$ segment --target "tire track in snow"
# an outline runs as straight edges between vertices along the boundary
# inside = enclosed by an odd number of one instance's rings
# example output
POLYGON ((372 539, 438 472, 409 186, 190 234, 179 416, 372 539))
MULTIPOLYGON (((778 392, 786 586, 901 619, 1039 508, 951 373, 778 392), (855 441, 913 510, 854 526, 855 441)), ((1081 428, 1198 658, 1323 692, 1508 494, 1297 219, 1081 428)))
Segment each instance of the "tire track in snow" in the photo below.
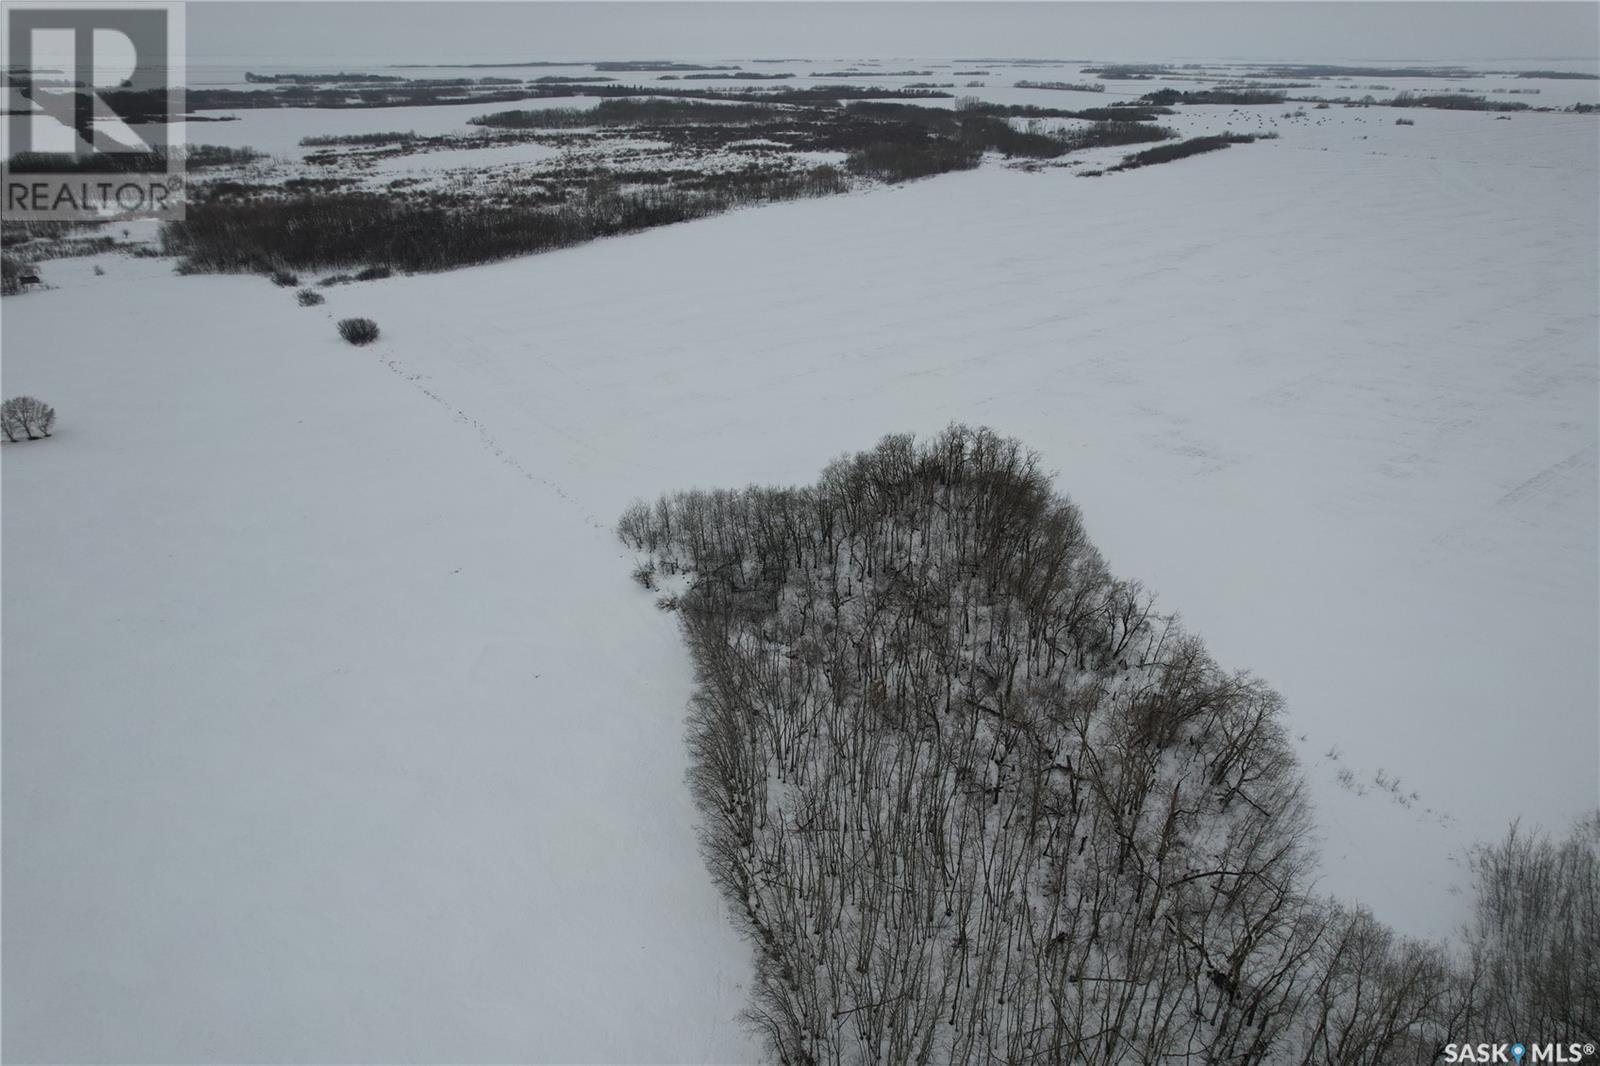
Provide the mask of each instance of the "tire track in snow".
POLYGON ((1595 465, 1596 447, 1588 445, 1549 465, 1514 486, 1496 499, 1492 504, 1480 505, 1471 517, 1455 523, 1429 540, 1430 547, 1441 547, 1460 541, 1467 530, 1476 528, 1484 519, 1499 513, 1516 513, 1522 506, 1559 487, 1565 479, 1576 471, 1595 465))
POLYGON ((1594 450, 1592 447, 1585 447, 1554 463, 1520 483, 1502 496, 1496 502, 1495 507, 1514 507, 1547 488, 1551 483, 1576 466, 1580 465, 1594 450))

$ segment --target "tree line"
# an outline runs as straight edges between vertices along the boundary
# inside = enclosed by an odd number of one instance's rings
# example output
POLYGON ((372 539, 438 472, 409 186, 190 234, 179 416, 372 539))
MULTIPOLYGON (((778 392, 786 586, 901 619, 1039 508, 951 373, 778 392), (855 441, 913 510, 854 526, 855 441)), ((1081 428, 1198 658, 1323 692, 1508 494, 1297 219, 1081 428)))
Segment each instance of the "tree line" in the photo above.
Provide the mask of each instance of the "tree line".
POLYGON ((1251 675, 1225 670, 1135 582, 1115 577, 1087 537, 1079 509, 1054 492, 1034 453, 987 430, 956 426, 924 443, 902 435, 830 465, 813 487, 682 492, 627 509, 618 536, 648 559, 639 576, 689 572, 690 590, 674 600, 698 676, 689 722, 690 786, 704 816, 702 847, 709 869, 757 953, 757 974, 747 1017, 783 1063, 1075 1062, 1427 1063, 1445 1043, 1496 1032, 1559 1040, 1600 1038, 1600 817, 1584 820, 1564 843, 1517 833, 1477 855, 1477 922, 1462 944, 1433 944, 1397 935, 1366 912, 1315 895, 1310 813, 1276 693, 1251 675))

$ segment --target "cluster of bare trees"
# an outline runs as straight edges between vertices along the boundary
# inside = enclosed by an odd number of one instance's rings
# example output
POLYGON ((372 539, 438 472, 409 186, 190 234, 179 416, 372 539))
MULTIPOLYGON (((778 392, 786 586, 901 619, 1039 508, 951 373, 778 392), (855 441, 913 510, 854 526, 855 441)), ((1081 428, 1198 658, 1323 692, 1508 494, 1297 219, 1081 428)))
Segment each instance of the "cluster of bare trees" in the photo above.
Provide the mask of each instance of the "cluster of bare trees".
MULTIPOLYGON (((956 427, 923 445, 892 435, 873 451, 833 463, 813 488, 683 493, 628 509, 618 533, 663 571, 692 570, 694 584, 678 604, 699 677, 690 720, 691 786, 706 818, 703 844, 709 867, 759 950, 751 1017, 782 1062, 1422 1062, 1483 1017, 1485 996, 1550 979, 1539 958, 1554 938, 1539 907, 1511 897, 1491 909, 1468 963, 1309 894, 1308 811, 1275 694, 1250 676, 1225 672, 1134 583, 1115 579, 1085 535, 1077 508, 1054 494, 1034 455, 986 431, 956 427)), ((1585 850, 1486 852, 1483 863, 1590 865, 1564 945, 1597 944, 1594 836, 1585 850)), ((1548 991, 1547 1038, 1597 1033, 1575 998, 1548 991)), ((1594 988, 1569 975, 1560 989, 1594 988)))
POLYGON ((0 430, 8 441, 15 442, 23 437, 32 440, 50 436, 57 414, 52 406, 31 396, 18 396, 6 400, 0 406, 0 430))
POLYGON ((1513 827, 1499 846, 1480 849, 1474 857, 1475 915, 1467 934, 1476 1029, 1487 1032, 1555 1034, 1547 1039, 1600 1043, 1600 812, 1580 821, 1565 839, 1557 841, 1513 827))

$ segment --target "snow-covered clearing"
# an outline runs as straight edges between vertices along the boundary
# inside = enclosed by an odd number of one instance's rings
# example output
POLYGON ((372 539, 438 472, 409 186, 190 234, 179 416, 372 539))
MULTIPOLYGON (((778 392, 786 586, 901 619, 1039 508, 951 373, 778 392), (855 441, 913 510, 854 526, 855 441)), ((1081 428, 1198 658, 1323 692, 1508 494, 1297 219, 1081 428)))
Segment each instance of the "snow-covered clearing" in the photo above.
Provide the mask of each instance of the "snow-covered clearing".
POLYGON ((5 392, 38 394, 61 412, 54 440, 4 449, 5 1052, 11 1059, 732 1061, 754 1054, 732 1023, 749 963, 696 859, 680 732, 690 673, 670 616, 654 611, 607 527, 630 498, 680 487, 811 481, 829 458, 893 432, 983 422, 1042 451, 1116 572, 1146 580, 1228 664, 1258 671, 1285 696, 1325 835, 1324 885, 1410 932, 1443 933, 1465 913, 1460 850, 1520 817, 1556 829, 1596 799, 1597 125, 1583 116, 1427 112, 1397 129, 1389 112, 1328 111, 1267 141, 1098 180, 995 166, 863 194, 771 206, 498 265, 332 288, 313 310, 258 277, 173 277, 158 259, 47 263, 56 290, 5 301, 5 392), (354 314, 377 319, 384 337, 368 350, 341 344, 332 322, 354 314))
MULTIPOLYGON (((75 419, 42 448, 4 452, 5 1053, 9 1061, 739 1061, 753 1050, 730 1020, 741 1006, 747 957, 695 855, 694 812, 682 783, 681 711, 691 682, 671 618, 642 604, 618 545, 542 481, 556 473, 536 456, 493 457, 494 439, 382 363, 399 351, 350 349, 326 316, 256 278, 172 278, 168 261, 112 260, 99 278, 81 260, 51 264, 64 289, 5 303, 5 388, 60 397, 75 419)), ((329 291, 329 307, 343 309, 358 293, 329 291)))

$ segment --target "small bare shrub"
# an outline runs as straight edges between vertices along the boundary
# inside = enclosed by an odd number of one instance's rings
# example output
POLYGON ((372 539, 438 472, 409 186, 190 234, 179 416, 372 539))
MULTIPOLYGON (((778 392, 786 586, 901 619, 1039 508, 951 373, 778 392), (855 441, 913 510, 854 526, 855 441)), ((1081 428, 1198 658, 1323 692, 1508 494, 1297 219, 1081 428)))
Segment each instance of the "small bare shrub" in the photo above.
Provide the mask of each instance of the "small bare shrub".
POLYGON ((299 280, 297 276, 289 271, 281 270, 276 270, 271 273, 270 278, 274 285, 281 287, 295 287, 299 285, 299 280))
POLYGON ((342 319, 338 324, 338 330, 342 338, 354 345, 365 345, 371 343, 379 337, 379 328, 373 320, 363 318, 342 319))
POLYGON ((301 289, 297 294, 297 301, 300 306, 305 307, 316 306, 325 303, 325 296, 310 289, 301 289))

